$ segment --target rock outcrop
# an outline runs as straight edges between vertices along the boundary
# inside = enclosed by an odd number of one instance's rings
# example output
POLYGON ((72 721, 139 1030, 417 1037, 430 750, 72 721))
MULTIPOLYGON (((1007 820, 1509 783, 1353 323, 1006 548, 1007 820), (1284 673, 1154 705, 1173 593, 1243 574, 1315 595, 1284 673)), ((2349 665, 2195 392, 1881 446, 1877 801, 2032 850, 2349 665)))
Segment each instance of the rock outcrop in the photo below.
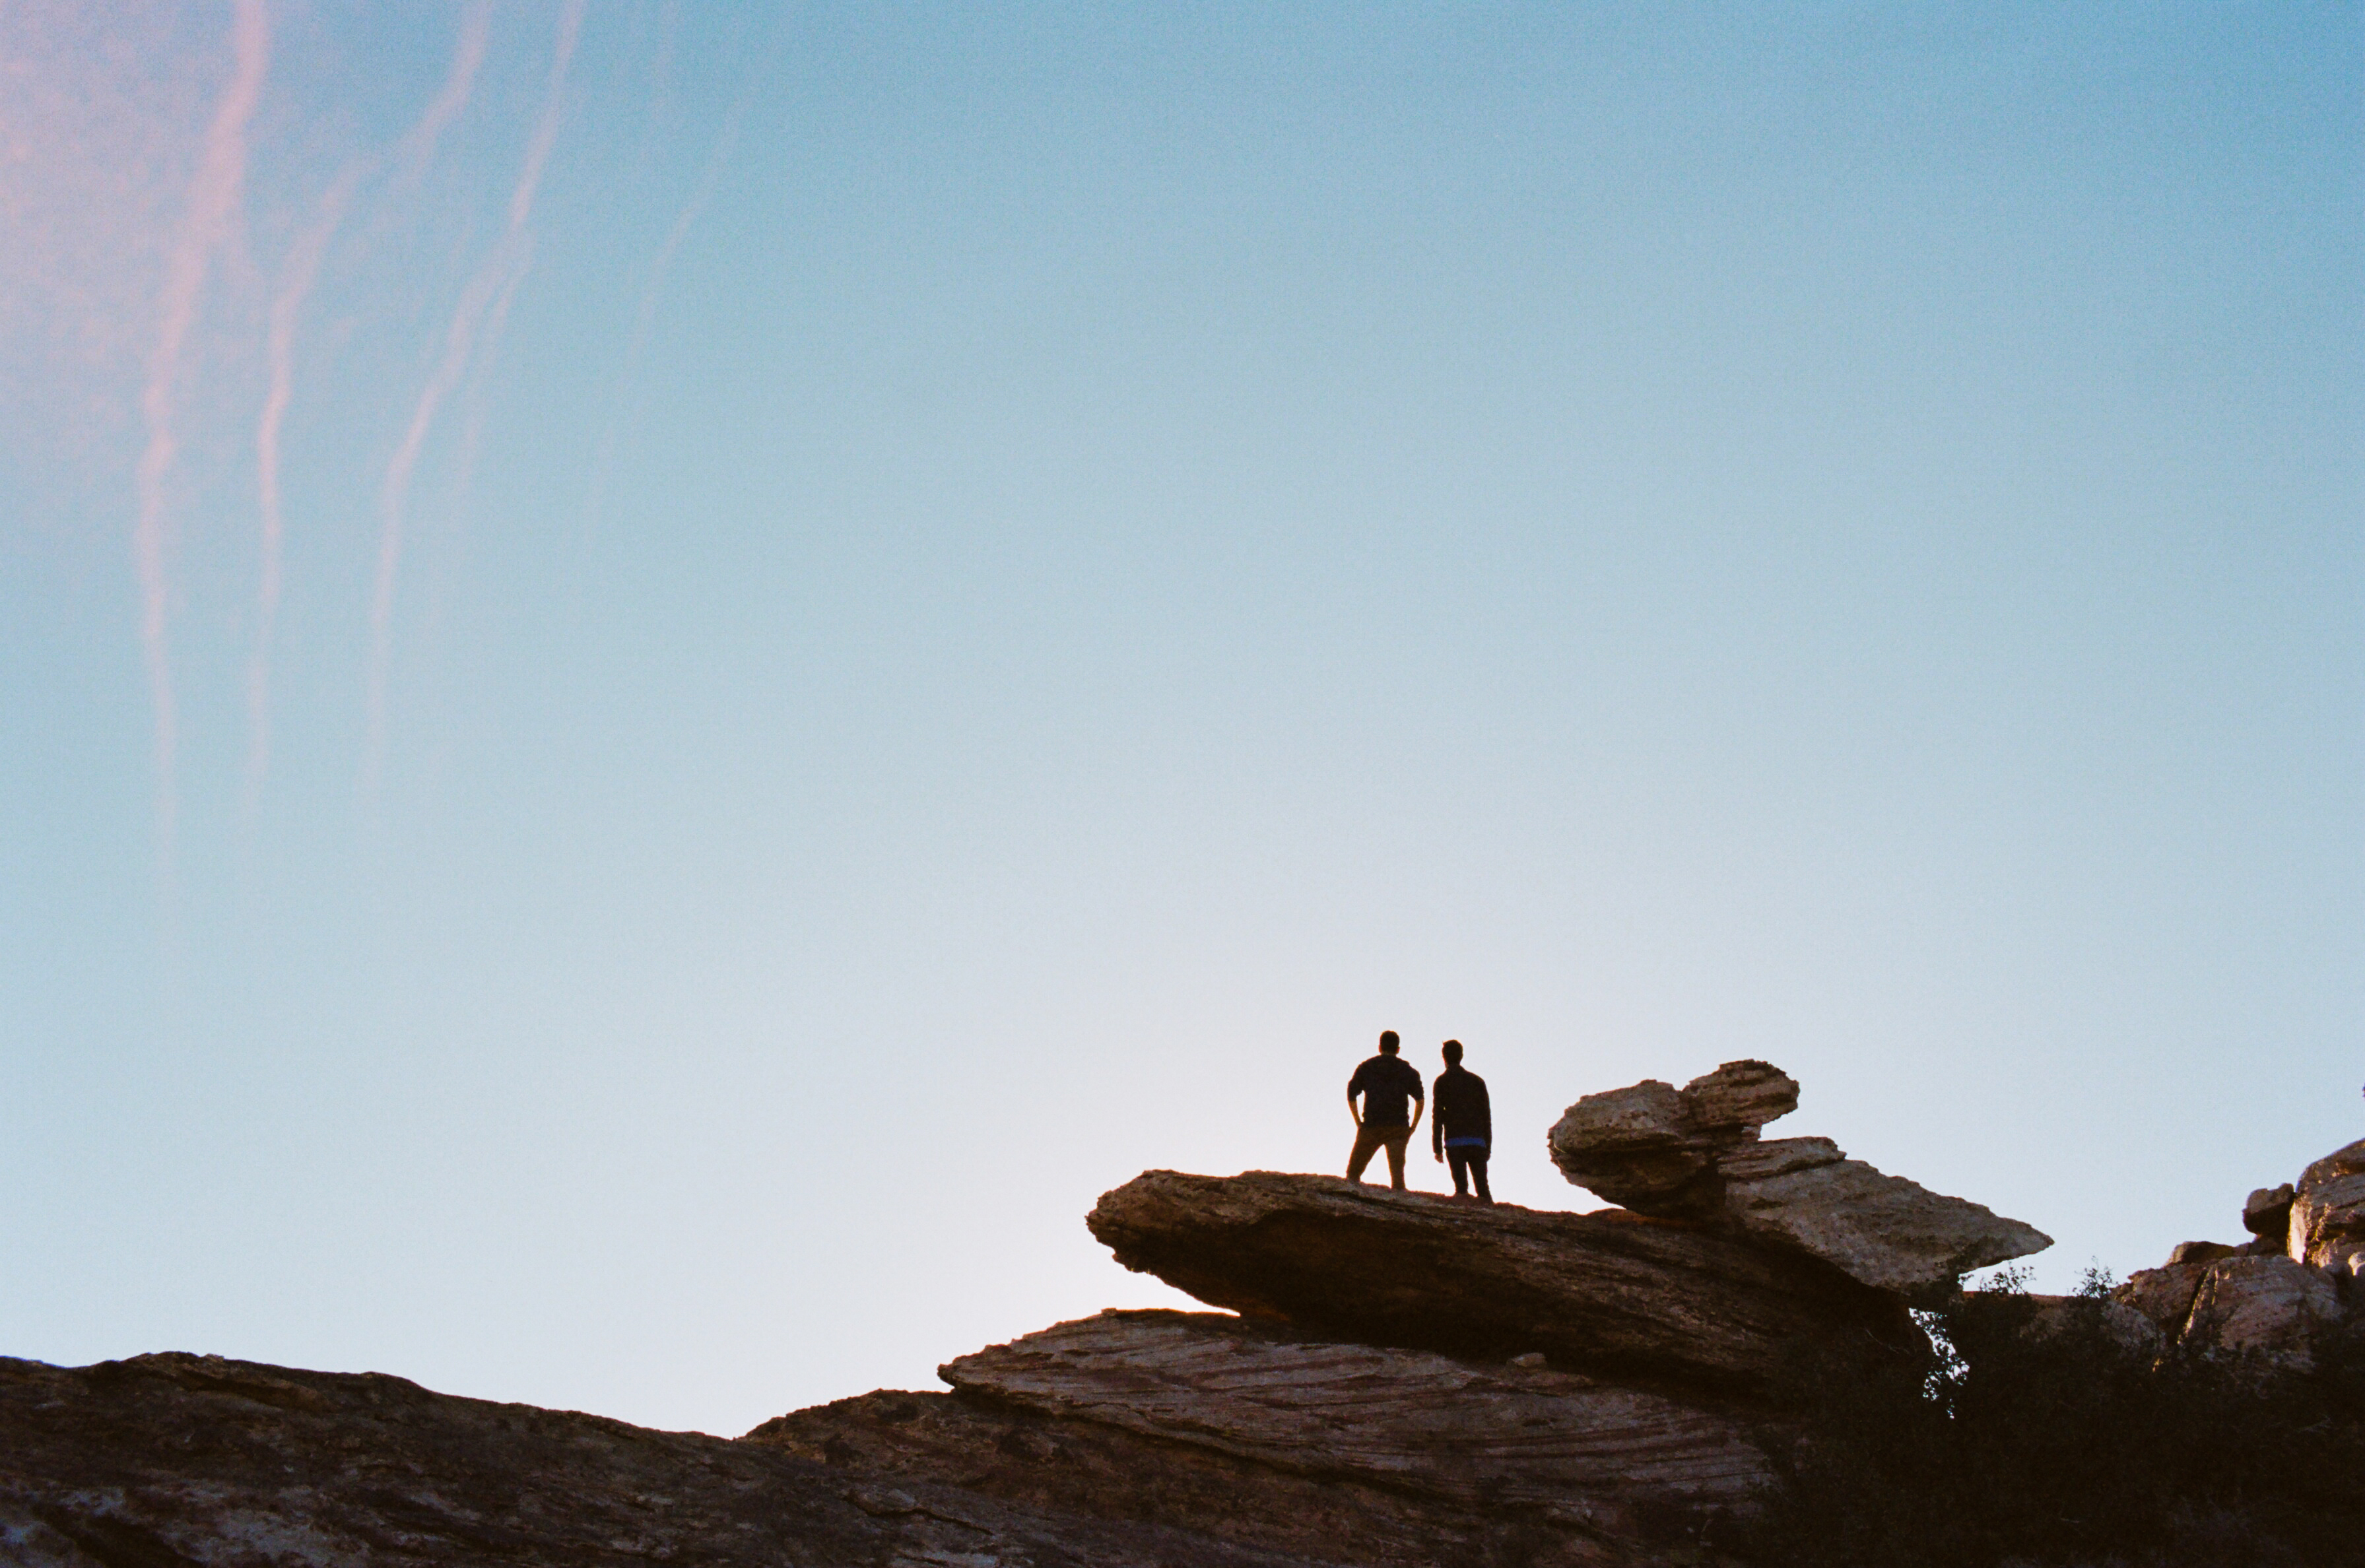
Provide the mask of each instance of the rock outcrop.
POLYGON ((1759 1128, 1797 1106, 1797 1081, 1765 1061, 1737 1061, 1693 1081, 1680 1091, 1655 1081, 1586 1097, 1570 1107, 1548 1136, 1552 1157, 1571 1182, 1642 1214, 1713 1224, 1830 1263, 1867 1287, 1901 1293, 1950 1284, 1966 1272, 2044 1249, 2053 1243, 2041 1230, 1964 1199, 1945 1196, 1848 1158, 1833 1141, 1816 1137, 1760 1142, 1759 1128))
POLYGON ((1087 1224, 1126 1268, 1152 1273, 1205 1302, 1341 1339, 1494 1359, 1539 1350, 1559 1367, 1633 1381, 1752 1393, 1765 1390, 1788 1350, 1799 1343, 1866 1346, 1906 1343, 1915 1332, 1901 1302, 1819 1260, 1705 1226, 1615 1212, 1579 1215, 1462 1204, 1324 1177, 1252 1172, 1227 1179, 1152 1170, 1102 1197, 1087 1224))
POLYGON ((194 1564, 416 1565, 501 1563, 570 1568, 671 1561, 746 1568, 856 1563, 1123 1568, 1310 1568, 1336 1558, 1258 1550, 1205 1531, 1022 1505, 913 1475, 880 1484, 764 1445, 639 1428, 600 1417, 439 1395, 398 1378, 305 1372, 167 1353, 73 1370, 0 1358, 0 1561, 45 1568, 185 1568, 194 1564))
POLYGON ((1294 1473, 1379 1484, 1461 1506, 1575 1506, 1590 1513, 1636 1506, 1743 1508, 1772 1474, 1743 1421, 1726 1410, 1631 1389, 1546 1366, 1477 1361, 1429 1352, 1324 1340, 1226 1316, 1155 1311, 1105 1313, 958 1358, 940 1372, 956 1391, 1205 1447, 1294 1473))
POLYGON ((2242 1218, 2244 1226, 2255 1238, 2271 1244, 2279 1250, 2286 1246, 2289 1230, 2291 1211, 2296 1195, 2293 1183, 2287 1182, 2273 1188, 2261 1188, 2253 1191, 2244 1204, 2242 1218))
POLYGON ((1699 1536, 1748 1510, 1771 1472, 1748 1423, 1732 1415, 1549 1369, 1322 1340, 1226 1315, 1112 1311, 962 1357, 942 1370, 955 1394, 876 1394, 782 1417, 745 1439, 872 1476, 930 1473, 1028 1506, 1182 1525, 1217 1520, 1240 1543, 1362 1563, 1420 1564, 1453 1559, 1596 1566, 1699 1536))
POLYGON ((2291 1257, 2313 1267, 2357 1275, 2365 1273, 2365 1140, 2359 1140, 2311 1164, 2298 1180, 2288 1215, 2288 1243, 2291 1257))
POLYGON ((1721 1155, 1757 1137, 1759 1127, 1796 1108, 1799 1084, 1769 1063, 1739 1060, 1693 1081, 1680 1091, 1655 1080, 1585 1097, 1570 1107, 1547 1136, 1550 1152, 1567 1178, 1617 1205, 1664 1217, 1713 1219, 1721 1204, 1713 1170, 1721 1155))
POLYGON ((2158 1327, 2166 1342, 2211 1354, 2250 1354, 2277 1366, 2305 1367, 2321 1335, 2347 1324, 2365 1328, 2365 1142, 2360 1140, 2312 1163, 2296 1182, 2252 1191, 2240 1215, 2255 1240, 2240 1248, 2214 1242, 2181 1242, 2162 1268, 2137 1271, 2113 1294, 2158 1327))
POLYGON ((1302 1559, 1386 1568, 1429 1568, 1439 1562, 1530 1562, 1536 1568, 1624 1568, 1650 1551, 1646 1539, 1685 1534, 1685 1521, 1597 1515, 1568 1508, 1470 1507, 1335 1474, 1314 1476, 1230 1455, 1201 1443, 1144 1437, 1132 1429, 959 1394, 881 1391, 775 1417, 741 1439, 827 1465, 856 1485, 888 1488, 911 1476, 934 1476, 1037 1510, 1161 1526, 1182 1532, 1214 1531, 1239 1545, 1302 1559))

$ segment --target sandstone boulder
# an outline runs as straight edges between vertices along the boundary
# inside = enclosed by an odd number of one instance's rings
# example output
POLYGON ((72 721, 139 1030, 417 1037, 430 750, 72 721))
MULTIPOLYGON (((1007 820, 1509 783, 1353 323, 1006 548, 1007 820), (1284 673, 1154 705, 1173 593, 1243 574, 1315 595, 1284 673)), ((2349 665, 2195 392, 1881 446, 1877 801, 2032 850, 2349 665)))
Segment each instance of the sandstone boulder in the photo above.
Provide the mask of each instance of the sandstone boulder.
POLYGON ((2191 1262, 2203 1263, 2236 1255, 2243 1249, 2228 1244, 2197 1240, 2180 1243, 2172 1250, 2169 1260, 2171 1265, 2191 1262))
POLYGON ((1103 1196, 1087 1224, 1128 1269, 1153 1273, 1205 1302, 1338 1338, 1492 1359, 1541 1350, 1564 1370, 1764 1393, 1792 1342, 1863 1350, 1913 1342, 1910 1317, 1898 1301, 1810 1257, 1773 1250, 1707 1226, 1614 1212, 1585 1215, 1461 1204, 1328 1178, 1259 1172, 1226 1179, 1153 1170, 1103 1196))
POLYGON ((2245 1228, 2257 1238, 2271 1241, 2280 1249, 2288 1237, 2290 1215, 2295 1195, 2294 1185, 2287 1182, 2276 1187, 2253 1190, 2244 1204, 2242 1217, 2245 1228))
POLYGON ((1718 1408, 1601 1383, 1574 1372, 1317 1338, 1224 1316, 1167 1312, 1106 1312, 955 1360, 940 1374, 959 1392, 1205 1448, 1301 1474, 1385 1485, 1470 1507, 1586 1505, 1597 1515, 1646 1506, 1745 1507, 1772 1473, 1741 1421, 1718 1408))
POLYGON ((2001 1216, 1980 1204, 1938 1193, 1856 1160, 1841 1159, 1801 1166, 1759 1179, 1727 1182, 1722 1194, 1725 1212, 1744 1233, 1828 1260, 1866 1286, 1902 1293, 1951 1283, 1966 1272, 2044 1249, 2052 1239, 2025 1223, 2001 1216))
POLYGON ((1759 1141, 1759 1127, 1796 1107, 1799 1085, 1768 1063, 1743 1060, 1726 1065, 1677 1091, 1655 1081, 1586 1097, 1570 1107, 1550 1134, 1550 1152, 1567 1179, 1618 1204, 1654 1216, 1708 1221, 1773 1245, 1823 1259, 1870 1287, 1903 1293, 1950 1283, 1966 1272, 2050 1247, 2045 1233, 1969 1201, 1945 1196, 1847 1158, 1831 1139, 1815 1137, 1759 1141))
POLYGON ((2345 1272, 2354 1271, 2351 1260, 2365 1250, 2365 1140, 2359 1140, 2311 1164, 2297 1182, 2289 1217, 2288 1243, 2291 1258, 2314 1267, 2345 1272))
POLYGON ((2341 1305, 2337 1288, 2324 1273, 2285 1257, 2234 1257, 2210 1262, 2198 1286, 2183 1333, 2186 1341, 2235 1352, 2253 1352, 2287 1365, 2304 1366, 2310 1362, 2312 1337, 2341 1317, 2341 1305))
POLYGON ((2168 1342, 2179 1340, 2191 1316, 2193 1301, 2210 1265, 2204 1262, 2173 1262, 2162 1268, 2137 1271, 2112 1292, 2112 1299, 2136 1311, 2157 1327, 2168 1342))
POLYGON ((2283 1256, 2258 1256, 2244 1253, 2173 1261, 2162 1269, 2138 1271, 2113 1293, 2113 1300, 2142 1314, 2160 1329, 2166 1341, 2200 1350, 2258 1353, 2286 1365, 2305 1365, 2315 1333, 2340 1318, 2343 1305, 2337 1287, 2326 1274, 2283 1256))
POLYGON ((1728 1063, 1678 1090, 1656 1080, 1586 1097, 1568 1108, 1548 1136, 1549 1150, 1567 1179, 1621 1206, 1669 1217, 1706 1217, 1715 1210, 1715 1193, 1706 1179, 1720 1153, 1756 1138, 1758 1127, 1795 1108, 1799 1089, 1795 1081, 1765 1062, 1748 1060, 1728 1063))

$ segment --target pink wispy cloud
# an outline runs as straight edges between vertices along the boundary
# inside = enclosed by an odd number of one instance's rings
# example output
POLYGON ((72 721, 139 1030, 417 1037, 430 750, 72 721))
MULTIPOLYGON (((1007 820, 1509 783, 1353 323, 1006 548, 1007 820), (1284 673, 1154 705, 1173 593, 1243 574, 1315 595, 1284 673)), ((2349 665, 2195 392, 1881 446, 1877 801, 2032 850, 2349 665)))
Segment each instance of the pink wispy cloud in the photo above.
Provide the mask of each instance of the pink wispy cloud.
POLYGON ((134 476, 137 506, 132 550, 142 599, 140 633, 153 710, 159 844, 162 865, 170 878, 175 842, 177 721, 168 640, 169 573, 165 483, 178 449, 174 414, 188 342, 199 313, 215 252, 231 237, 241 210, 247 162, 246 130, 260 100, 270 56, 270 23, 265 0, 237 0, 232 27, 234 70, 208 126, 182 223, 166 258, 156 343, 151 354, 140 405, 148 439, 134 476))
POLYGON ((465 375, 480 340, 497 338, 513 294, 531 260, 530 218, 536 195, 556 138, 566 75, 580 35, 586 0, 571 0, 562 12, 544 103, 531 134, 500 238, 465 286, 444 335, 443 347, 380 484, 380 534, 371 606, 372 648, 368 681, 368 752, 364 768, 365 786, 373 788, 383 766, 393 615, 405 534, 409 497, 415 471, 440 410, 465 375))
POLYGON ((252 813, 268 767, 270 745, 269 680, 273 641, 282 589, 284 524, 280 486, 281 432, 294 390, 294 344, 303 306, 314 286, 331 241, 342 222, 367 165, 359 162, 348 165, 324 193, 317 215, 293 243, 269 315, 266 347, 269 386, 257 425, 256 450, 261 529, 261 554, 255 644, 249 666, 248 698, 250 732, 245 808, 252 813))

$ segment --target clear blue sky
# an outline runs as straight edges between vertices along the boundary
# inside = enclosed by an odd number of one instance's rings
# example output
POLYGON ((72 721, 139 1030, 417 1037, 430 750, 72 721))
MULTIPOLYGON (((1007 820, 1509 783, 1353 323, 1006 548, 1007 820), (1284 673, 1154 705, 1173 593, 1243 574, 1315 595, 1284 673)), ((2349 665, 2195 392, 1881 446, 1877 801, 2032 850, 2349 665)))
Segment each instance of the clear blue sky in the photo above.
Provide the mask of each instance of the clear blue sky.
POLYGON ((1080 1223, 1095 1194, 1146 1168, 1333 1170, 1347 1153, 1344 1078, 1391 1025, 1425 1068, 1452 1034, 1495 1089, 1499 1196, 1586 1209, 1544 1157, 1543 1130, 1579 1093, 1762 1056, 1802 1079, 1801 1133, 2052 1232, 2039 1285, 2156 1264, 2180 1238, 2237 1238, 2241 1197, 2365 1131, 2365 27, 2355 6, 766 6, 220 3, 108 17, 25 0, 0 18, 0 1352, 70 1363, 169 1348, 412 1376, 437 1388, 720 1431, 875 1385, 925 1386, 947 1358, 1097 1307, 1181 1299, 1111 1263, 1080 1223), (279 489, 279 599, 266 603, 265 467, 279 489))

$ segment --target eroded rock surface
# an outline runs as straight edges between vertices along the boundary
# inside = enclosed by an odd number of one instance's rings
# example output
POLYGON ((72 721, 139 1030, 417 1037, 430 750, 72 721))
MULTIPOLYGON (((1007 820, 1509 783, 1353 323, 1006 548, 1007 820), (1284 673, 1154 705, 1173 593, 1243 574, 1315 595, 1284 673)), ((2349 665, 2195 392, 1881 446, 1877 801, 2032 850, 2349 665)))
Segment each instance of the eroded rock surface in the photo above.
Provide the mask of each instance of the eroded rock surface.
POLYGON ((1753 1179, 1729 1181, 1723 1195, 1725 1212, 1745 1233, 1827 1260, 1866 1285, 1901 1293, 1949 1282, 1970 1271, 2044 1249, 2052 1238, 2024 1223, 2001 1216, 1977 1203, 1935 1193, 1906 1179, 1885 1174, 1865 1162, 1844 1159, 1805 1165, 1753 1179))
POLYGON ((1901 1304, 1815 1259, 1766 1248, 1706 1226, 1620 1213, 1573 1215, 1463 1204, 1322 1177, 1254 1172, 1227 1179, 1153 1170, 1103 1196, 1087 1223, 1127 1268, 1153 1273, 1206 1303, 1343 1339, 1495 1359, 1540 1350, 1563 1369, 1648 1383, 1663 1381, 1744 1392, 1765 1390, 1793 1340, 1842 1349, 1908 1342, 1914 1331, 1901 1304))
POLYGON ((940 1372, 958 1391, 1218 1450, 1294 1472, 1388 1485, 1468 1506, 1499 1503, 1541 1506, 1575 1497, 1738 1507, 1772 1475, 1743 1423, 1728 1413, 1554 1370, 1288 1335, 1233 1316, 1168 1312, 1108 1312, 958 1358, 940 1372))
POLYGON ((2291 1257, 2315 1268, 2360 1272, 2353 1260, 2365 1253, 2365 1140, 2359 1140, 2311 1164, 2297 1183, 2289 1214, 2288 1240, 2291 1257))
POLYGON ((1299 1557, 1399 1568, 1428 1568, 1438 1562, 1529 1562, 1540 1568, 1613 1568, 1658 1561, 1651 1543, 1685 1521, 1597 1511, 1577 1506, 1543 1509, 1470 1509, 1401 1490, 1336 1476, 1314 1477, 1225 1453, 1210 1447, 1149 1437, 1126 1428, 957 1394, 880 1391, 778 1417, 749 1432, 741 1441, 782 1450, 876 1487, 898 1486, 908 1477, 932 1477, 1038 1509, 1215 1533, 1232 1542, 1299 1557))
POLYGON ((1678 1090, 1658 1080, 1586 1096, 1569 1107, 1547 1137, 1551 1156, 1570 1181, 1620 1205, 1663 1217, 1709 1218, 1717 1209, 1717 1190, 1711 1173, 1720 1154, 1756 1138, 1758 1127, 1797 1107, 1799 1085, 1769 1063, 1747 1060, 1725 1064, 1678 1090))
POLYGON ((2212 1260, 2198 1283, 2183 1337, 2234 1352, 2253 1351, 2292 1364, 2305 1364, 2310 1359, 2312 1337, 2341 1317, 2341 1302, 2336 1286, 2320 1271, 2284 1257, 2242 1257, 2212 1260))
POLYGON ((59 1568, 146 1568, 281 1563, 333 1568, 430 1564, 623 1565, 671 1561, 763 1568, 852 1564, 1031 1565, 1035 1568, 1302 1568, 1339 1559, 1264 1551, 1203 1532, 1026 1506, 921 1478, 872 1485, 775 1449, 692 1434, 656 1432, 594 1417, 438 1395, 398 1378, 305 1372, 167 1353, 74 1370, 0 1358, 0 1562, 59 1568))
POLYGON ((1742 1061, 1727 1064, 1677 1091, 1655 1081, 1586 1097, 1569 1108, 1548 1137, 1552 1157, 1569 1181, 1641 1214, 1715 1223, 1770 1244, 1824 1260, 1869 1287, 1902 1293, 1950 1283, 1966 1272, 2043 1249, 2052 1239, 2034 1227, 1851 1159, 1827 1137, 1759 1141, 1759 1128, 1797 1106, 1798 1084, 1767 1062, 1742 1061))
POLYGON ((1226 1315, 1110 1311, 960 1358, 942 1370, 954 1395, 880 1394, 779 1417, 745 1439, 875 1475, 931 1474, 1031 1505, 1211 1529, 1244 1543, 1382 1564, 1501 1560, 1575 1565, 1663 1562, 1667 1545, 1698 1540, 1746 1510, 1770 1470, 1743 1422, 1728 1414, 1550 1370, 1323 1340, 1226 1315))
POLYGON ((2250 1193, 2244 1205, 2242 1218, 2246 1229, 2258 1238, 2270 1241, 2280 1248, 2287 1242, 2291 1212, 2295 1196, 2295 1186, 2288 1182, 2276 1187, 2257 1189, 2250 1193))

